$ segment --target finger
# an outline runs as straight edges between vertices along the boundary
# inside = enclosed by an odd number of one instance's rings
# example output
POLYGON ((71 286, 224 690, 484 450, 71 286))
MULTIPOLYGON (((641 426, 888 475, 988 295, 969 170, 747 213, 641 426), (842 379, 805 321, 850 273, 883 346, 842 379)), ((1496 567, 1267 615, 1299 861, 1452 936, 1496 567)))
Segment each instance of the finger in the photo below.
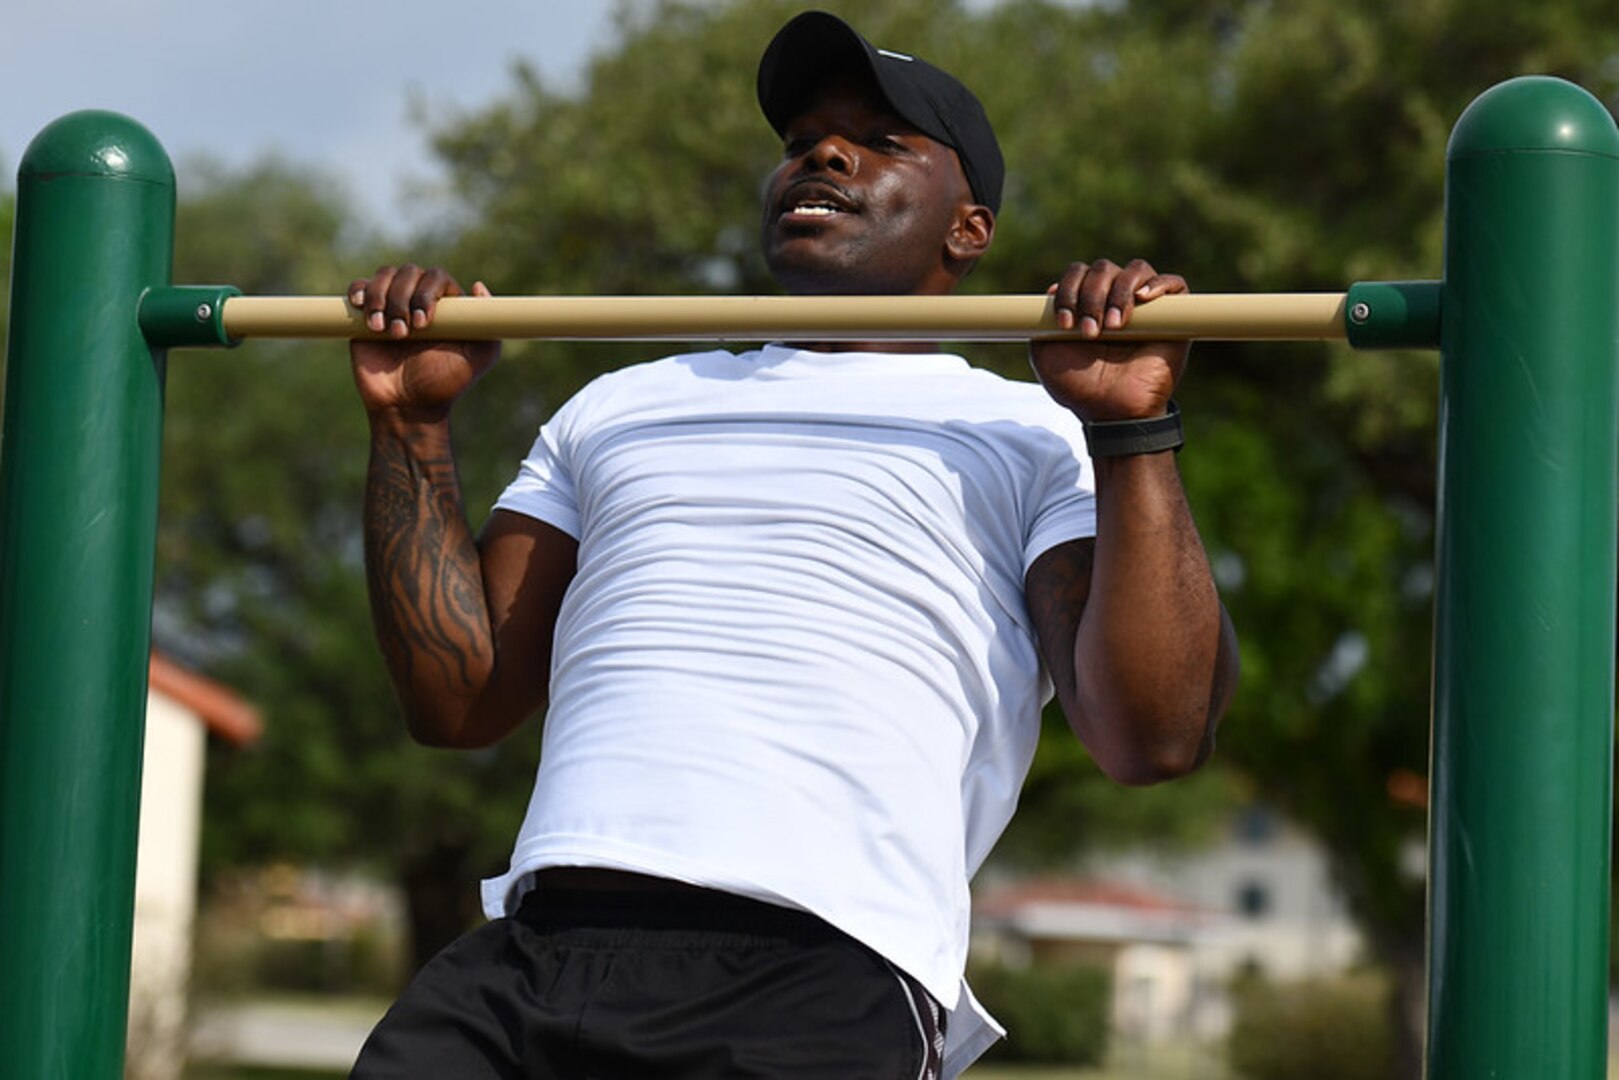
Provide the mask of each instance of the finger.
POLYGON ((475 281, 472 287, 472 295, 478 297, 491 297, 493 294, 487 285, 481 281, 475 281))
POLYGON ((410 315, 413 328, 420 329, 430 325, 439 299, 445 296, 462 296, 462 290, 452 275, 440 268, 434 268, 423 273, 411 297, 410 304, 410 315))
POLYGON ((1054 296, 1054 308, 1058 328, 1064 330, 1073 329, 1076 323, 1075 308, 1077 304, 1079 292, 1089 268, 1085 262, 1076 262, 1071 264, 1055 284, 1048 289, 1048 293, 1054 296))
POLYGON ((389 285, 383 306, 383 312, 386 322, 386 330, 389 336, 398 339, 408 336, 410 328, 410 315, 413 297, 425 271, 414 263, 408 263, 399 267, 389 285))
POLYGON ((1137 288, 1135 296, 1138 302, 1144 302, 1164 295, 1183 294, 1190 292, 1189 286, 1182 276, 1174 274, 1157 274, 1137 288))
POLYGON ((1103 259, 1092 263, 1079 291, 1076 313, 1080 332, 1083 337, 1098 337, 1101 331, 1113 285, 1122 269, 1109 260, 1103 259))
POLYGON ((1109 291, 1103 325, 1110 330, 1120 329, 1127 324, 1134 307, 1138 291, 1143 284, 1156 276, 1156 272, 1150 264, 1141 259, 1135 259, 1125 266, 1115 279, 1109 291))
POLYGON ((396 274, 396 268, 390 265, 379 266, 369 281, 362 283, 362 295, 360 303, 363 307, 367 328, 374 332, 382 332, 387 326, 384 310, 388 290, 396 274))
POLYGON ((352 280, 346 291, 346 295, 351 306, 357 309, 363 308, 369 279, 361 278, 352 280))

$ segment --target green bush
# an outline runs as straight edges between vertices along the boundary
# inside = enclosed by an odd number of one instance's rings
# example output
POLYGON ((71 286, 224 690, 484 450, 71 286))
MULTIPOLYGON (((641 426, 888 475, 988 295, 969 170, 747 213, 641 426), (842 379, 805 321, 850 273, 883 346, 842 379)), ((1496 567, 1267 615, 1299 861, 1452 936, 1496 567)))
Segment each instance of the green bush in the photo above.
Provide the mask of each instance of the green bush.
POLYGON ((336 994, 360 993, 393 996, 402 982, 398 954, 376 932, 362 932, 352 937, 327 940, 268 940, 261 942, 252 958, 254 982, 259 988, 297 993, 336 994))
POLYGON ((1390 1023, 1387 981, 1373 975, 1355 975, 1340 979, 1279 984, 1256 979, 1243 982, 1234 989, 1236 1013, 1228 1044, 1228 1061, 1234 1073, 1245 1080, 1386 1080, 1391 1073, 1393 1041, 1390 1023))
POLYGON ((1004 1061, 1094 1066, 1102 1064, 1107 1051, 1111 986, 1108 974, 1100 968, 1038 966, 1021 969, 996 966, 976 969, 971 978, 975 994, 1008 1031, 1008 1037, 991 1049, 988 1056, 1004 1061))

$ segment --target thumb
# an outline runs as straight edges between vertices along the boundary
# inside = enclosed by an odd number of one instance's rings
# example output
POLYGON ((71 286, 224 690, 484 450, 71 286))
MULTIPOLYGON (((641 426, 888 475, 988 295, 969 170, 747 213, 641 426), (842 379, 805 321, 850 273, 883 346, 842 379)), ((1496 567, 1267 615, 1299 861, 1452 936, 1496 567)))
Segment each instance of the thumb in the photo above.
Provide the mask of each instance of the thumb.
POLYGON ((476 297, 491 297, 493 294, 484 282, 480 281, 475 281, 472 287, 472 295, 476 297))

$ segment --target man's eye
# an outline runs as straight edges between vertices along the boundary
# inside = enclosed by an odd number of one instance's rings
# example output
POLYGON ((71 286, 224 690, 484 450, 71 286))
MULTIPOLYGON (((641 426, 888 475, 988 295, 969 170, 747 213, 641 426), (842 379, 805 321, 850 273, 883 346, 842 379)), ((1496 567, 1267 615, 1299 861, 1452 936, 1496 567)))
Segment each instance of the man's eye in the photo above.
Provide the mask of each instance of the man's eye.
POLYGON ((868 145, 882 152, 899 152, 905 150, 905 145, 895 136, 883 134, 872 136, 868 141, 868 145))
POLYGON ((807 152, 815 146, 819 140, 809 136, 799 136, 787 140, 784 144, 784 157, 791 157, 798 156, 807 152))

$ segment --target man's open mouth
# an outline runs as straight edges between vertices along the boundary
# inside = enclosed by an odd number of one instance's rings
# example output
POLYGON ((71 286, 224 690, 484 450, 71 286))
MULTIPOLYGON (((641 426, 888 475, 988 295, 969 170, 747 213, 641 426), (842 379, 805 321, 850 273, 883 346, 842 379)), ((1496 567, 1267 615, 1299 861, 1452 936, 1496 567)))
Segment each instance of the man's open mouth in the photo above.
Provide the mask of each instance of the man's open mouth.
POLYGON ((780 203, 782 217, 803 220, 815 219, 824 220, 839 214, 856 211, 855 201, 836 187, 823 181, 801 181, 790 188, 783 196, 780 203))

